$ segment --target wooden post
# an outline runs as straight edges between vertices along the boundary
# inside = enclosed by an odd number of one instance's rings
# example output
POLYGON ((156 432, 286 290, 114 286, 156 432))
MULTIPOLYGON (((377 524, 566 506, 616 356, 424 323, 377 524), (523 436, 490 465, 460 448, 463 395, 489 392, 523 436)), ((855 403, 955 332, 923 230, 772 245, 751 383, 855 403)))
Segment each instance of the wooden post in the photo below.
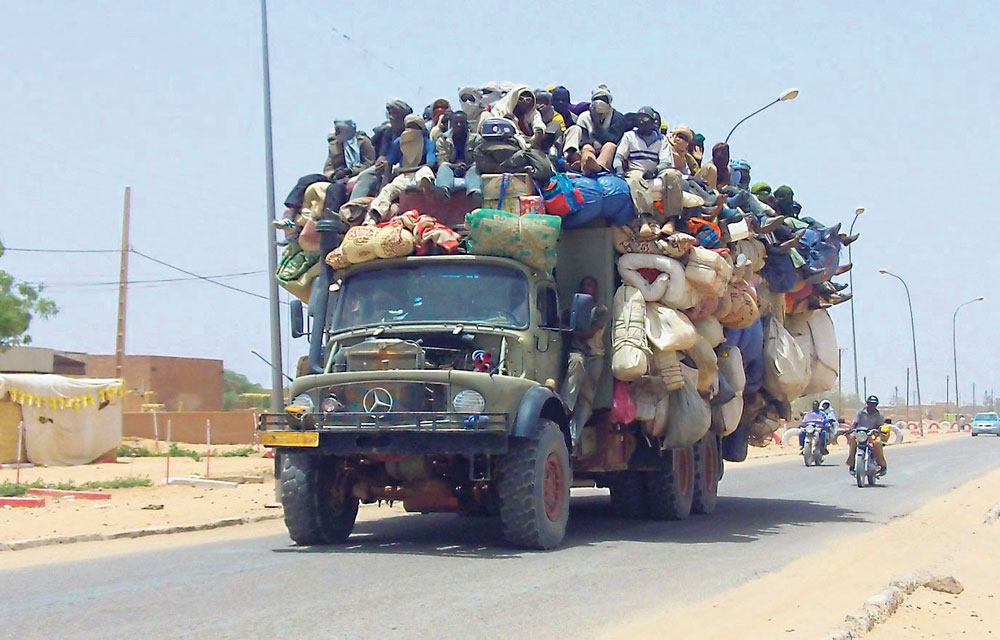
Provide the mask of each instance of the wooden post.
POLYGON ((15 484, 20 486, 20 476, 22 461, 22 451, 24 440, 24 426, 23 422, 19 422, 18 429, 17 454, 17 460, 15 484))
POLYGON ((171 435, 172 421, 168 417, 167 427, 166 442, 167 446, 166 463, 166 482, 169 483, 170 477, 170 469, 171 447, 171 435))
POLYGON ((211 422, 209 418, 206 422, 206 442, 207 446, 206 461, 206 473, 205 477, 210 479, 210 471, 211 449, 211 422))
POLYGON ((154 409, 153 414, 153 426, 155 446, 155 451, 158 453, 160 450, 160 446, 158 426, 157 412, 154 409))
POLYGON ((123 370, 125 346, 126 324, 126 301, 128 270, 129 238, 130 208, 130 187, 126 186, 125 191, 122 230, 119 287, 116 345, 116 377, 123 380, 123 370))

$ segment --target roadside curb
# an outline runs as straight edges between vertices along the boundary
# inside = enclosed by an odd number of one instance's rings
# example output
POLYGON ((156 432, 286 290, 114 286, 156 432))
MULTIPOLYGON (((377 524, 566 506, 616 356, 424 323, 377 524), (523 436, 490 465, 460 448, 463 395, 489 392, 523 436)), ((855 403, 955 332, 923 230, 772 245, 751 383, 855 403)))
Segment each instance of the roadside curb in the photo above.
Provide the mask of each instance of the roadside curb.
POLYGON ((28 493, 33 495, 55 497, 72 497, 76 499, 91 500, 107 500, 111 498, 111 493, 95 491, 80 491, 38 488, 28 489, 28 493))
POLYGON ((861 609, 846 616, 844 625, 839 626, 826 636, 826 640, 856 640, 893 615, 908 597, 914 593, 918 588, 934 581, 935 577, 929 571, 921 571, 894 578, 890 583, 890 587, 867 599, 861 609))
POLYGON ((258 516, 226 518, 197 524, 156 527, 128 530, 105 534, 82 534, 67 536, 56 536, 23 540, 4 543, 0 541, 0 551, 15 551, 39 547, 84 542, 104 541, 200 531, 247 524, 282 518, 284 514, 267 514, 258 516))
POLYGON ((44 507, 46 503, 45 499, 42 497, 32 497, 15 496, 11 497, 0 497, 0 507, 14 507, 31 508, 44 507))

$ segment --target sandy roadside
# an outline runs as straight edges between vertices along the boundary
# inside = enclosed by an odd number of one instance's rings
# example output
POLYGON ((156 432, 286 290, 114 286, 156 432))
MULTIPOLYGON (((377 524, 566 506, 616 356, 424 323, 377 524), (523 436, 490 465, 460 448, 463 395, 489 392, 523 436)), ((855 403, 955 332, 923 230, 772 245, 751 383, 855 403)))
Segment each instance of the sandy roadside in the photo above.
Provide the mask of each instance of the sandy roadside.
POLYGON ((1000 523, 984 525, 984 517, 1000 498, 1000 470, 970 482, 908 515, 870 532, 840 539, 836 545, 797 560, 782 569, 690 606, 668 609, 630 624, 604 630, 604 636, 615 638, 642 638, 669 637, 711 639, 821 638, 843 623, 846 615, 859 609, 867 598, 885 589, 894 577, 922 569, 937 575, 954 575, 967 589, 957 597, 920 588, 890 621, 865 637, 877 640, 904 638, 981 638, 1000 634, 1000 596, 994 597, 1000 566, 1000 523), (877 561, 861 574, 847 558, 864 544, 877 551, 877 561), (795 594, 842 594, 839 605, 824 607, 799 603, 795 594))

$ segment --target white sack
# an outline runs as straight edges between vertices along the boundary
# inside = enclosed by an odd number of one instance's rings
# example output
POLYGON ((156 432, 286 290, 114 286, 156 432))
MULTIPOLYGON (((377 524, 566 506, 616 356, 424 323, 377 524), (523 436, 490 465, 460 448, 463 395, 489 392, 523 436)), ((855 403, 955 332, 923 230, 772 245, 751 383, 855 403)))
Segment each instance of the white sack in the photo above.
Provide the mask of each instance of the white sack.
POLYGON ((636 288, 624 284, 615 291, 613 303, 614 324, 612 334, 612 371, 615 378, 628 382, 638 379, 647 372, 649 349, 646 337, 646 303, 640 291, 636 288))

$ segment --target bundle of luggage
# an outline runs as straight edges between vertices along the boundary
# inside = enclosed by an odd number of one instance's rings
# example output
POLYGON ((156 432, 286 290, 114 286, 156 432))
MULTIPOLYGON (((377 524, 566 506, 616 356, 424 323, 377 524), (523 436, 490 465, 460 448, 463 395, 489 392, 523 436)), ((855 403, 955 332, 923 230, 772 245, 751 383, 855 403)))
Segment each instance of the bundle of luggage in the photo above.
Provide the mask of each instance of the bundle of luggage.
POLYGON ((670 128, 650 106, 625 115, 613 108, 610 89, 600 84, 586 103, 572 103, 565 87, 531 90, 525 86, 491 84, 460 89, 458 112, 443 98, 428 106, 421 118, 401 99, 386 102, 387 120, 368 138, 349 120, 338 120, 328 136, 329 154, 323 172, 302 177, 286 199, 285 217, 274 224, 286 232, 287 244, 277 273, 280 283, 299 297, 308 299, 309 281, 326 265, 335 271, 367 260, 439 253, 467 253, 506 256, 551 274, 560 230, 599 225, 613 227, 620 285, 613 298, 612 370, 616 380, 615 402, 627 404, 649 436, 663 439, 665 447, 688 446, 711 428, 726 436, 743 424, 752 443, 765 441, 798 396, 831 388, 838 374, 836 338, 827 308, 851 298, 832 278, 851 268, 839 263, 840 248, 858 239, 804 215, 791 187, 752 183, 748 161, 731 158, 728 144, 716 144, 705 158, 704 138, 683 124, 670 128))

